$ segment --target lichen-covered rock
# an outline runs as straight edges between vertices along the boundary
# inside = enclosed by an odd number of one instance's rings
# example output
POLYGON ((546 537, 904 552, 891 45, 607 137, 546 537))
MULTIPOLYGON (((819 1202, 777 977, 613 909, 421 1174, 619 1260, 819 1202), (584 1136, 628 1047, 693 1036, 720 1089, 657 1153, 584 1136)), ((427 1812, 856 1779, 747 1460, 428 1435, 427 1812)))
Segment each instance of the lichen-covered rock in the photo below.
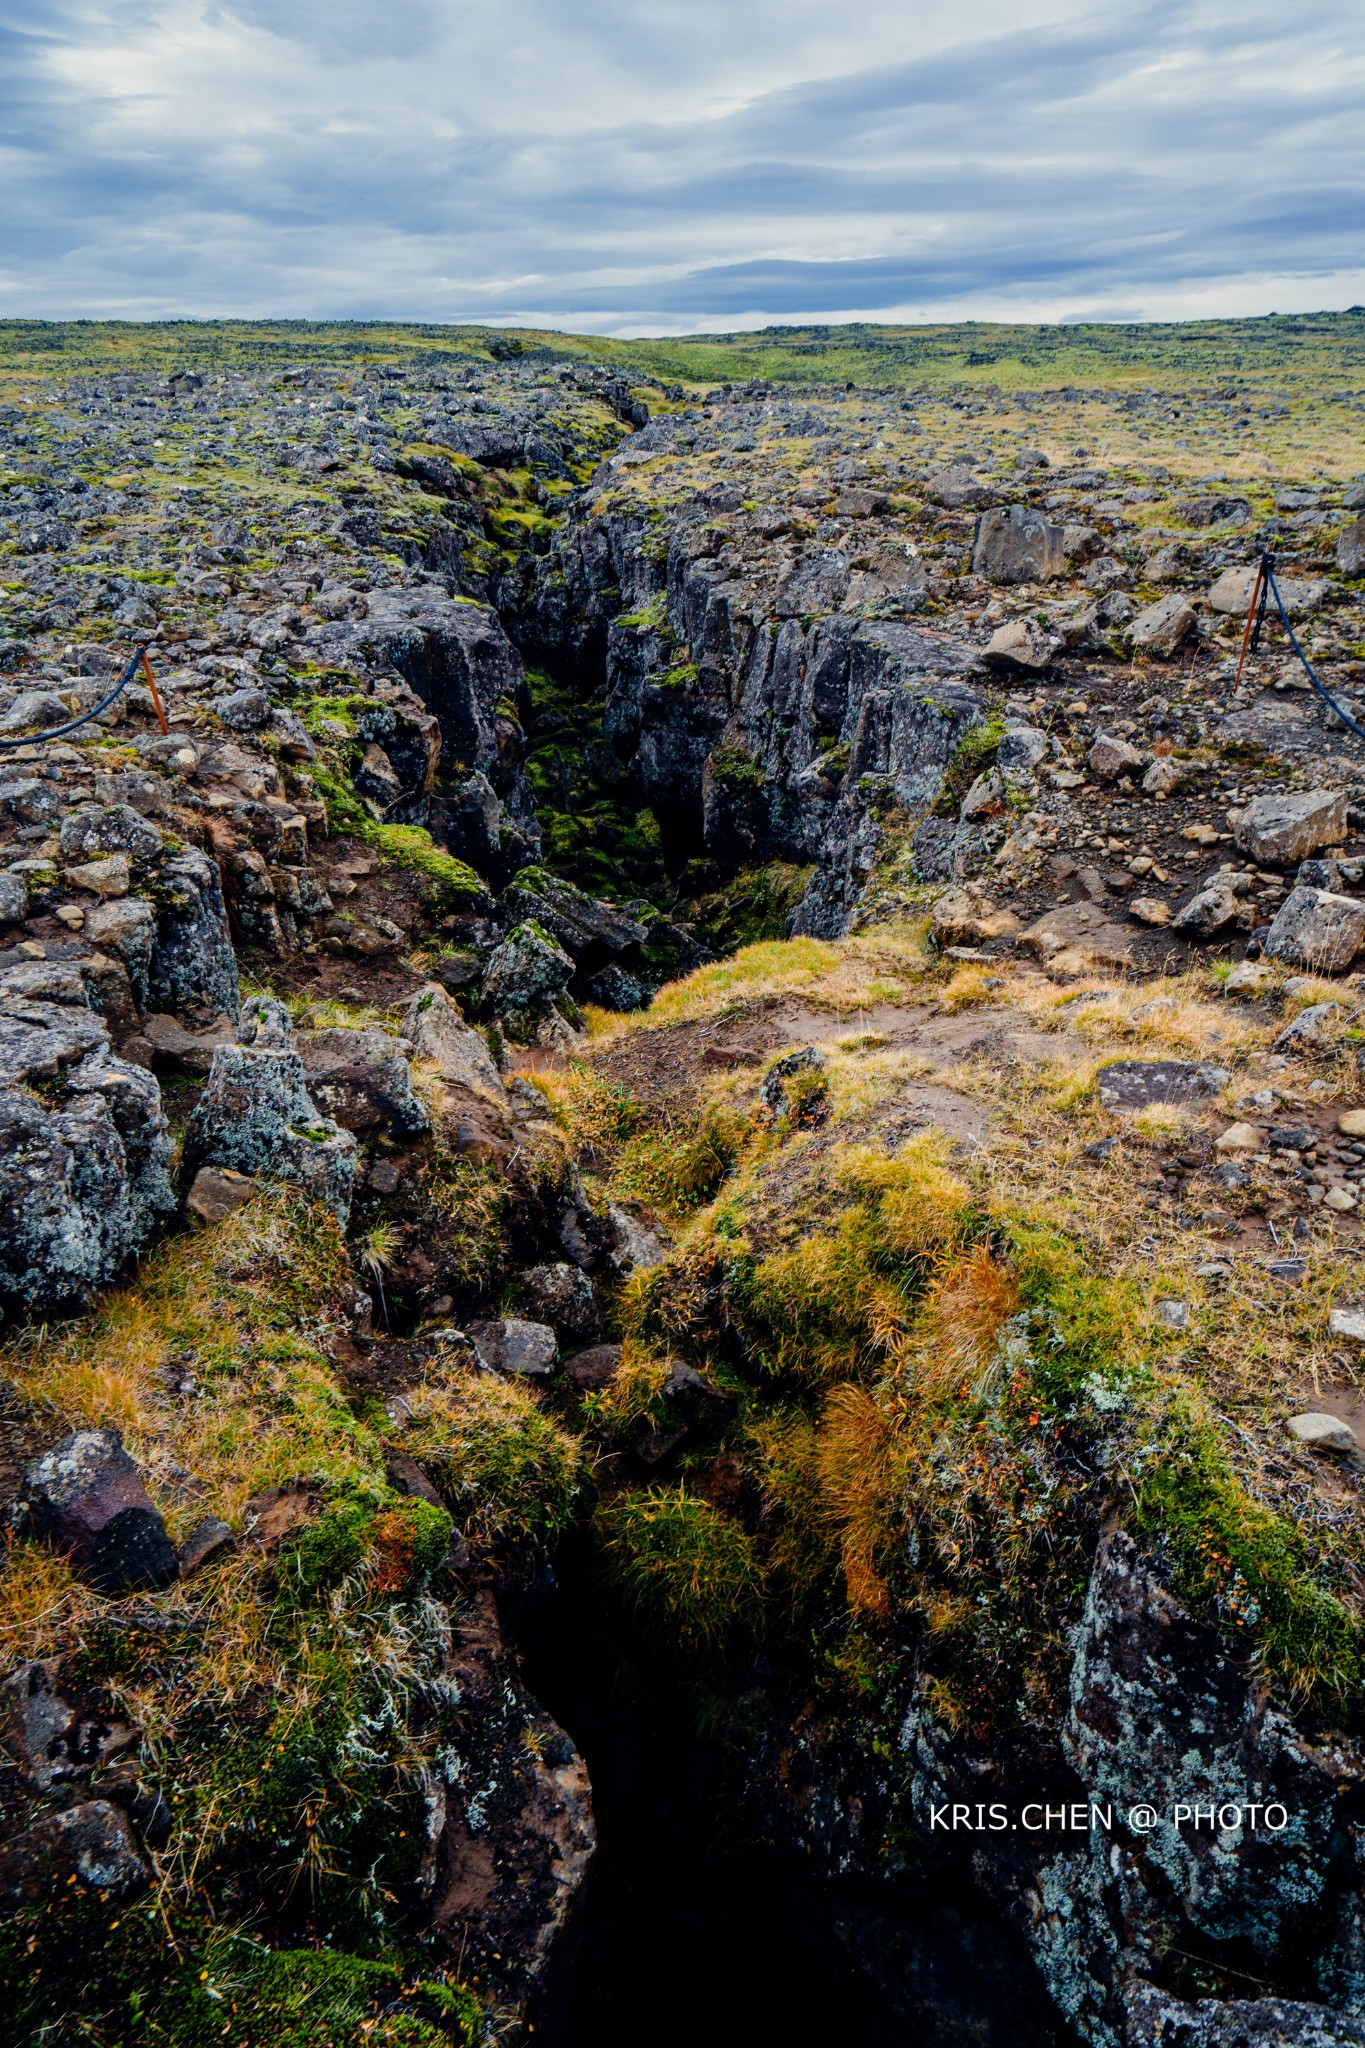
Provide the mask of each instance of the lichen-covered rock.
POLYGON ((151 904, 141 896, 124 896, 99 903, 85 913, 84 937, 95 947, 116 954, 124 964, 139 1010, 147 1007, 151 964, 156 934, 156 918, 151 904))
POLYGON ((63 818, 59 835, 62 858, 68 863, 88 862, 103 856, 124 853, 134 862, 149 862, 161 853, 163 842, 160 830, 127 804, 100 805, 91 803, 79 805, 63 818))
POLYGON ((544 1321, 509 1317, 496 1321, 471 1323, 468 1333, 483 1364, 493 1371, 533 1378, 548 1378, 555 1370, 560 1355, 554 1328, 544 1321))
POLYGON ((1362 1781, 1360 1760, 1339 1745, 1317 1750, 1259 1692, 1224 1651, 1212 1629, 1188 1616, 1155 1577, 1127 1532, 1114 1531, 1102 1543, 1095 1561, 1072 1669, 1070 1713, 1062 1744, 1089 1795, 1129 1809, 1141 1801, 1155 1809, 1155 1825, 1140 1838, 1140 1880, 1154 1897, 1172 1897, 1187 1923, 1215 1941, 1240 1940, 1266 1961, 1282 1957, 1322 1915, 1338 1883, 1336 1842, 1345 1821, 1344 1796, 1362 1781), (1198 1806, 1222 1819, 1205 1827, 1175 1811, 1198 1806))
POLYGON ((579 968, 590 970, 642 946, 649 936, 647 927, 612 905, 590 896, 570 883, 541 869, 527 869, 517 876, 506 897, 508 908, 517 919, 533 921, 568 953, 579 968))
POLYGON ((520 1276, 519 1288, 522 1306, 531 1322, 550 1325, 561 1342, 586 1344, 596 1336, 601 1326, 601 1313, 592 1281, 576 1265, 561 1262, 531 1267, 520 1276))
POLYGON ((115 1277, 175 1206, 168 1176, 170 1141, 157 1081, 143 1069, 113 1055, 105 1021, 86 1005, 99 979, 83 972, 89 963, 32 962, 10 967, 0 977, 0 1294, 34 1310, 75 1304, 115 1277), (29 989, 68 998, 55 1002, 28 993, 29 989))
POLYGON ((496 1015, 509 1011, 529 1011, 545 1007, 567 990, 574 973, 574 962, 552 936, 532 921, 525 921, 515 927, 487 961, 481 991, 484 1006, 496 1015))
POLYGON ((502 1640, 492 1592, 484 1589, 456 1622, 445 1680, 462 1702, 465 1731, 458 1772, 440 1781, 432 1815, 435 1866, 430 1911, 434 1930, 468 1975, 497 1987, 502 2000, 533 2013, 590 1869, 597 1843, 591 1791, 584 1762, 566 1733, 526 1694, 502 1640))
POLYGON ((1222 930, 1238 918, 1241 908, 1237 897, 1228 884, 1217 883, 1198 891, 1173 919, 1173 928, 1201 937, 1210 936, 1222 930))
POLYGON ((152 1875, 126 1814, 106 1800, 93 1800, 41 1817, 17 1835, 0 1844, 0 1899, 12 1907, 55 1895, 74 1882, 102 1895, 126 1897, 145 1889, 152 1875))
POLYGON ((1261 944, 1267 956, 1321 973, 1339 971, 1350 965, 1365 940, 1365 902, 1321 889, 1295 887, 1280 908, 1261 944))
POLYGON ((1141 1109, 1157 1103, 1180 1103, 1215 1094, 1229 1081, 1228 1071, 1207 1063, 1127 1060, 1106 1063, 1096 1072, 1096 1086, 1101 1104, 1107 1109, 1141 1109))
POLYGON ((134 1724, 84 1708, 79 1700, 68 1696, 60 1658, 20 1664, 0 1685, 0 1737, 25 1793, 39 1797, 82 1783, 94 1769, 104 1768, 138 1747, 142 1733, 134 1724))
POLYGON ((1128 1991, 1125 2048, 1365 2048, 1365 2021, 1352 2013, 1317 2004, 1273 1998, 1220 2000, 1208 1999, 1186 2004, 1150 1983, 1138 1982, 1128 1991))
POLYGON ((238 973, 219 873, 214 863, 196 849, 184 849, 163 861, 156 879, 157 931, 148 972, 148 1005, 159 1011, 176 1014, 200 1007, 237 1019, 240 1003, 238 973))
POLYGON ((48 1542, 68 1556, 79 1574, 100 1591, 113 1594, 166 1586, 178 1575, 177 1557, 160 1515, 148 1497, 140 1473, 115 1429, 73 1432, 25 1470, 15 1519, 23 1534, 48 1542))
POLYGON ((413 1090, 407 1044, 376 1028, 357 1029, 331 1027, 300 1033, 297 1041, 311 1096, 324 1113, 350 1132, 385 1131, 396 1137, 414 1137, 430 1130, 431 1116, 413 1090))
POLYGON ((972 558, 973 573, 1002 584, 1044 581, 1061 574, 1065 565, 1063 528, 1051 523, 1044 514, 1032 508, 1016 505, 984 512, 978 523, 972 558))
POLYGON ((329 1205, 344 1225, 349 1215, 356 1160, 355 1138, 319 1111, 310 1096, 287 1011, 273 998, 252 998, 243 1008, 238 1043, 215 1050, 207 1083, 192 1114, 185 1137, 184 1172, 191 1179, 203 1165, 226 1167, 248 1175, 298 1181, 312 1197, 329 1205))

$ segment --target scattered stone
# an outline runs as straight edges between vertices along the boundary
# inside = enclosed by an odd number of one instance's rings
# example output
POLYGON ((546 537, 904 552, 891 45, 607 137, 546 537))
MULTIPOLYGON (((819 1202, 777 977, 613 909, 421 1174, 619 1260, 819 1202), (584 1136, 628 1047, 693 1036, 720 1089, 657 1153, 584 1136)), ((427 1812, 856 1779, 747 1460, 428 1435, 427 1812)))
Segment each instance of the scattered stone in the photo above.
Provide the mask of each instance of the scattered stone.
POLYGON ((1148 926, 1159 928, 1168 926, 1172 923, 1173 913, 1169 903, 1159 898, 1143 896, 1132 899, 1128 905, 1130 915, 1148 926))
POLYGON ((1303 1045, 1316 1046, 1322 1043, 1328 1027, 1341 1019, 1341 1005, 1333 1001, 1312 1005, 1304 1009, 1283 1028, 1272 1042, 1272 1051, 1289 1052, 1303 1045))
POLYGON ((92 1800, 44 1816, 0 1846, 0 1899, 11 1907, 65 1894, 74 1880, 93 1892, 118 1898, 129 1897, 147 1888, 152 1872, 139 1847, 127 1814, 106 1800, 92 1800))
MULTIPOLYGON (((1250 608, 1257 575, 1255 565, 1242 568, 1229 568, 1222 573, 1211 587, 1207 600, 1211 609, 1225 616, 1245 616, 1250 608)), ((1332 587, 1326 578, 1306 579, 1277 575, 1276 582, 1286 610, 1292 616, 1319 610, 1330 596, 1332 587)), ((1273 597, 1268 608, 1272 617, 1276 615, 1273 597)))
POLYGON ((1043 514, 1031 508, 1013 506, 984 512, 978 523, 972 558, 973 573, 999 584, 1046 581, 1061 574, 1065 566, 1063 528, 1049 522, 1043 514))
POLYGON ((294 1480, 271 1488, 247 1501, 242 1512, 243 1535, 255 1546, 269 1553, 275 1552, 300 1529, 316 1518, 321 1506, 321 1488, 306 1480, 294 1480))
POLYGON ((1173 594, 1157 601, 1139 612, 1128 628, 1129 638, 1135 649, 1168 659, 1175 654, 1195 629, 1196 615, 1189 601, 1179 594, 1173 594))
POLYGON ((186 1212, 203 1223, 211 1225, 224 1221, 247 1203, 256 1192, 258 1183, 252 1177, 228 1169, 203 1167, 196 1174, 185 1199, 186 1212))
POLYGON ((564 1364, 565 1375, 580 1393, 598 1392, 610 1385, 619 1372, 622 1360, 622 1347, 618 1344, 603 1344, 578 1353, 564 1364))
POLYGON ((1166 1299, 1157 1302, 1156 1309, 1159 1319, 1170 1328, 1183 1329, 1188 1326, 1190 1311, 1189 1303, 1183 1300, 1166 1299))
POLYGON ((1236 965, 1223 984, 1223 995, 1255 995, 1260 993, 1272 979, 1273 970, 1263 963, 1244 960, 1236 965))
POLYGON ((1004 624, 997 628, 982 656, 983 665, 993 672, 1008 675, 1042 675, 1049 669, 1062 649, 1062 640, 1040 628, 1033 620, 1019 620, 1004 624))
POLYGON ((615 1238, 610 1262, 620 1278, 638 1270, 647 1272, 664 1263, 668 1255, 668 1248, 658 1234, 620 1207, 612 1206, 607 1214, 615 1238))
POLYGON ((1019 721, 1007 721, 1004 734, 998 744, 996 752, 997 767, 1002 770, 1032 771, 1046 761, 1050 750, 1050 744, 1047 734, 1039 728, 1019 721))
POLYGON ((1233 890, 1225 884, 1216 884, 1198 892, 1181 910, 1172 921, 1175 929, 1190 932, 1199 937, 1208 937, 1224 929, 1240 916, 1241 906, 1233 890))
POLYGON ((1357 1207, 1357 1197, 1344 1185, 1335 1185, 1327 1189, 1324 1196, 1324 1205, 1338 1213, 1348 1213, 1357 1207))
POLYGON ((1322 975, 1348 967, 1365 940, 1365 903, 1318 889, 1293 888, 1262 940, 1262 951, 1272 958, 1309 968, 1322 975))
POLYGON ((502 1110, 507 1104, 506 1092, 482 1034, 467 1024, 443 988, 435 983, 426 985, 411 999, 403 1016, 403 1036, 413 1045, 415 1058, 429 1063, 447 1086, 482 1097, 502 1110))
POLYGON ((1365 1309, 1347 1309, 1337 1308, 1329 1311, 1328 1326, 1330 1335, 1365 1344, 1365 1309))
POLYGON ((1337 566, 1343 575, 1353 579, 1365 577, 1365 515, 1348 524, 1338 536, 1336 547, 1337 566))
POLYGON ((1365 1138, 1365 1109, 1359 1108, 1341 1112, 1337 1119, 1337 1130, 1342 1135, 1365 1138))
POLYGON ((120 1433, 112 1428, 72 1433, 24 1470, 18 1523, 25 1533, 47 1542, 67 1555, 80 1575, 99 1591, 112 1595, 169 1585, 179 1573, 177 1559, 160 1515, 147 1495, 139 1469, 124 1449, 120 1433))
POLYGON ((1260 866, 1296 867, 1322 847, 1341 844, 1347 837, 1347 798, 1343 790, 1317 790, 1300 794, 1273 794, 1256 798, 1239 813, 1232 832, 1238 848, 1260 866))
POLYGON ((1150 758, 1149 754, 1139 751, 1124 740, 1102 733, 1096 739, 1086 756, 1088 767, 1102 780, 1113 781, 1124 775, 1135 777, 1143 772, 1150 758))
POLYGON ((1245 1122, 1237 1122, 1228 1126, 1215 1141, 1214 1151, 1225 1157, 1257 1152, 1263 1148, 1264 1135, 1257 1127, 1245 1122))
POLYGON ((218 1517, 208 1516, 195 1525, 178 1549, 179 1575, 185 1579, 235 1548, 235 1537, 230 1526, 218 1517))
POLYGON ((1193 778, 1193 772, 1188 764, 1177 760, 1173 756, 1165 755, 1153 759, 1144 776, 1141 785, 1144 794, 1159 798, 1169 798, 1187 787, 1193 778))
POLYGON ((1297 1441, 1313 1449, 1331 1452, 1350 1452, 1356 1448, 1357 1440, 1354 1430, 1338 1416, 1320 1412, 1304 1412, 1288 1418, 1287 1428, 1297 1441))
POLYGON ((991 939, 1015 935, 1021 930, 1019 919, 1011 912, 999 909, 987 896, 980 885, 969 884, 959 889, 950 889, 935 903, 932 919, 932 930, 935 941, 941 946, 960 944, 980 944, 991 939))
POLYGON ((115 898, 127 895, 131 886, 131 866, 127 854, 114 854, 94 861, 78 864, 65 870, 65 879, 68 885, 87 890, 104 898, 115 898))
POLYGON ((514 1318, 506 1318, 498 1321, 476 1322, 469 1326, 468 1333, 483 1364, 490 1370, 522 1377, 548 1378, 558 1365, 559 1351, 554 1329, 544 1322, 514 1318))
POLYGON ((1133 962, 1132 938, 1094 903, 1071 903, 1047 912, 1018 936, 1019 949, 1034 954, 1050 967, 1065 957, 1076 957, 1079 971, 1097 967, 1127 967, 1133 962))

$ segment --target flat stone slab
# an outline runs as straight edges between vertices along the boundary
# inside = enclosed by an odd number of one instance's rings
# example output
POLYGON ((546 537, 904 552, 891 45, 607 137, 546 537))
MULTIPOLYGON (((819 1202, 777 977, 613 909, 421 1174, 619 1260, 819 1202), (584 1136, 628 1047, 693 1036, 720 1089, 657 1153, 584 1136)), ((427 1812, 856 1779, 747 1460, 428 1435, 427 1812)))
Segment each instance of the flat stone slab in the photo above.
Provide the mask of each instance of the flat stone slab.
POLYGON ((1365 1344, 1365 1309, 1332 1309, 1329 1314, 1328 1326, 1330 1335, 1365 1344))
POLYGON ((1045 964, 1064 951, 1083 953, 1098 965, 1127 966, 1133 962, 1132 937, 1097 906, 1087 901, 1064 905, 1044 914, 1018 937, 1019 949, 1033 954, 1045 964))
POLYGON ((1226 1070, 1207 1064, 1171 1061, 1120 1061, 1101 1068, 1095 1078, 1101 1105, 1109 1109, 1141 1108, 1156 1104, 1179 1103, 1216 1094, 1226 1085, 1230 1077, 1226 1070))

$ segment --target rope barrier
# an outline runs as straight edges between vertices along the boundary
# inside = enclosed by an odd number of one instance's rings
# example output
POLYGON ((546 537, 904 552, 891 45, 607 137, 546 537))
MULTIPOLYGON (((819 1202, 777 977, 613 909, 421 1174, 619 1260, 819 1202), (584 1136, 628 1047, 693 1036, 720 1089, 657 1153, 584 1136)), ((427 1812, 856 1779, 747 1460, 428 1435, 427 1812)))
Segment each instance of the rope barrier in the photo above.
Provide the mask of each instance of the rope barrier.
POLYGON ((39 744, 71 733, 97 718, 115 702, 130 682, 140 665, 146 677, 162 733, 168 733, 169 725, 151 668, 146 643, 140 643, 135 649, 114 688, 93 708, 60 726, 45 728, 21 737, 0 739, 0 748, 8 749, 39 744))
POLYGON ((1275 557, 1273 553, 1264 553, 1259 562, 1244 634, 1235 685, 1240 686, 1243 667, 1249 649, 1254 652, 1258 647, 1264 624, 1268 598, 1272 596, 1292 649, 1317 693, 1345 727, 1365 739, 1365 728, 1339 704, 1319 678, 1300 645, 1290 622, 1275 575, 1275 557))

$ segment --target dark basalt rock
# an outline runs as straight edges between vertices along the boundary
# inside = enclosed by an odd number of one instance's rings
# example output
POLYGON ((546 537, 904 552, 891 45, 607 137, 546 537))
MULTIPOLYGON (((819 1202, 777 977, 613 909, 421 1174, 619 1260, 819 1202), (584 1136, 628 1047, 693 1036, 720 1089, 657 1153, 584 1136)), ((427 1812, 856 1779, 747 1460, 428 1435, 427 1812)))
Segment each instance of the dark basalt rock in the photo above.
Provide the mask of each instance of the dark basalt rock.
POLYGON ((0 1900, 13 1907, 51 1895, 75 1880, 90 1890, 120 1898, 138 1893, 150 1882, 151 1873, 126 1814, 105 1800, 94 1800, 43 1817, 0 1846, 0 1900))
MULTIPOLYGON (((484 777, 500 804, 500 872, 490 878, 500 880, 538 854, 540 834, 523 772, 521 724, 529 708, 522 660, 494 612, 482 604, 451 598, 440 585, 430 584, 412 589, 381 589, 371 593, 364 621, 334 621, 311 628, 306 638, 319 657, 337 665, 397 671, 438 722, 443 760, 484 777)), ((364 735, 382 745, 402 778, 402 771, 382 733, 364 735)))
POLYGON ((503 900, 518 920, 532 920, 550 934, 581 969, 591 970, 644 945, 649 935, 647 927, 624 912, 583 892, 570 882, 554 876, 539 868, 522 870, 503 900))
POLYGON ((26 1533, 49 1542, 69 1556, 79 1573, 100 1591, 113 1594, 168 1585, 178 1576, 178 1560, 160 1515, 147 1496, 140 1472, 124 1449, 118 1431, 106 1429, 73 1433, 25 1470, 17 1520, 26 1533))
POLYGON ((592 1339, 601 1327, 601 1313, 592 1281, 575 1265, 562 1262, 531 1267, 522 1273, 519 1284, 522 1305, 531 1320, 551 1325, 561 1342, 582 1344, 592 1339))

